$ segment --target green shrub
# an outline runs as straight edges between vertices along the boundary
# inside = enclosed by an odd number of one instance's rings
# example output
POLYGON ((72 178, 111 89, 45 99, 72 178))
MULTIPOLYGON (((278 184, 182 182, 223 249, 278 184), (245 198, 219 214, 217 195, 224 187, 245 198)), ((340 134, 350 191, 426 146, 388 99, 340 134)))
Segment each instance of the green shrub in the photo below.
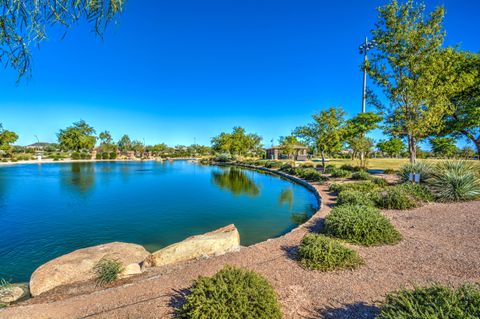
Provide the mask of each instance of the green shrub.
POLYGON ((98 160, 102 159, 102 154, 98 153, 97 153, 95 157, 96 157, 97 161, 98 160))
POLYGON ((480 198, 480 177, 478 172, 478 168, 471 163, 464 161, 447 161, 439 164, 437 168, 428 181, 428 183, 432 191, 438 200, 443 201, 455 201, 472 200, 480 198))
POLYGON ((305 162, 301 164, 301 167, 304 168, 311 168, 315 167, 315 164, 312 162, 305 162))
POLYGON ((398 173, 398 174, 403 181, 409 181, 409 177, 410 173, 420 174, 421 182, 425 181, 431 176, 434 171, 434 167, 428 163, 423 161, 418 161, 414 163, 409 163, 401 167, 401 168, 398 173))
POLYGON ((103 152, 101 155, 102 159, 106 160, 109 159, 109 153, 107 152, 103 152))
POLYGON ((312 270, 328 271, 345 268, 355 268, 363 263, 363 261, 357 252, 344 246, 340 241, 318 234, 308 234, 304 236, 299 247, 299 262, 305 267, 312 270))
POLYGON ((363 192, 371 192, 377 190, 381 188, 380 186, 370 181, 361 181, 359 182, 337 183, 332 184, 329 189, 330 191, 339 193, 340 192, 346 190, 355 190, 363 192))
POLYGON ((109 159, 113 159, 112 160, 117 158, 117 152, 110 152, 109 157, 109 159))
POLYGON ((94 272, 96 276, 96 280, 99 285, 105 285, 110 283, 118 279, 119 275, 124 269, 122 263, 117 260, 106 258, 102 258, 94 267, 94 272))
POLYGON ((331 176, 335 178, 345 178, 350 176, 351 172, 347 170, 341 169, 336 169, 331 171, 331 176))
POLYGON ((401 240, 401 235, 394 227, 387 218, 380 214, 379 210, 373 207, 357 205, 341 205, 333 208, 331 212, 326 217, 324 230, 326 234, 346 240, 352 243, 368 246, 387 244, 394 244, 401 240))
POLYGON ((280 168, 282 166, 282 162, 280 161, 269 161, 265 163, 265 167, 268 168, 280 168))
POLYGON ((383 173, 386 174, 396 174, 397 172, 393 169, 388 168, 384 170, 383 173))
POLYGON ((201 277, 196 281, 191 289, 191 293, 187 295, 185 304, 178 309, 178 314, 180 318, 190 319, 231 318, 254 319, 282 319, 282 314, 276 293, 267 280, 252 271, 240 268, 236 268, 227 266, 210 278, 201 277))
POLYGON ((378 177, 371 177, 370 180, 371 181, 375 184, 381 187, 385 187, 389 184, 388 183, 385 179, 378 177))
POLYGON ((480 318, 480 285, 467 284, 455 290, 439 284, 434 284, 433 286, 421 288, 416 288, 412 290, 403 290, 387 295, 386 301, 376 319, 476 319, 480 318))
POLYGON ((392 209, 403 210, 412 208, 416 206, 416 202, 412 196, 402 189, 396 186, 390 187, 379 193, 376 201, 378 207, 386 209, 392 209))
POLYGON ((85 160, 90 159, 91 159, 91 155, 88 153, 81 153, 80 156, 80 158, 85 160))
POLYGON ((233 161, 233 159, 231 155, 226 153, 224 153, 217 155, 214 159, 215 163, 216 162, 224 163, 233 161))
POLYGON ((344 164, 340 166, 340 169, 352 172, 355 170, 354 166, 349 164, 344 164))
POLYGON ((362 170, 357 172, 356 172, 352 174, 352 179, 355 180, 369 180, 372 176, 367 172, 362 170))
POLYGON ((354 190, 343 190, 345 191, 341 191, 338 195, 337 201, 337 205, 349 204, 356 205, 371 206, 375 206, 375 202, 372 198, 372 197, 371 193, 366 192, 362 192, 354 190))
POLYGON ((326 165, 325 168, 324 172, 328 174, 330 174, 337 169, 334 165, 328 164, 330 165, 326 165))
POLYGON ((320 172, 313 168, 301 168, 296 170, 297 175, 305 180, 317 182, 325 181, 327 178, 320 173, 320 172))
POLYGON ((394 186, 402 190, 414 198, 415 200, 423 202, 430 202, 434 200, 434 196, 433 195, 428 188, 424 186, 417 183, 407 182, 394 186))

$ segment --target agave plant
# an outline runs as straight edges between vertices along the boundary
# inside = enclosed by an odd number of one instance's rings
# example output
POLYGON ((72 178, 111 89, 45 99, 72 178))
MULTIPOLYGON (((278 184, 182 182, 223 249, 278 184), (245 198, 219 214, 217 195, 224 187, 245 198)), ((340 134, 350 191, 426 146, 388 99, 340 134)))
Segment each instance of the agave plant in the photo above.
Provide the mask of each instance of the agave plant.
POLYGON ((420 174, 421 182, 426 181, 432 175, 434 171, 434 167, 430 164, 427 162, 422 161, 418 161, 414 163, 409 163, 405 165, 400 169, 398 173, 402 180, 405 181, 409 181, 409 175, 412 173, 416 174, 420 174))
POLYGON ((474 164, 466 161, 445 161, 447 162, 440 163, 435 171, 428 180, 428 183, 432 191, 439 201, 455 201, 472 200, 480 198, 480 177, 478 169, 474 164))

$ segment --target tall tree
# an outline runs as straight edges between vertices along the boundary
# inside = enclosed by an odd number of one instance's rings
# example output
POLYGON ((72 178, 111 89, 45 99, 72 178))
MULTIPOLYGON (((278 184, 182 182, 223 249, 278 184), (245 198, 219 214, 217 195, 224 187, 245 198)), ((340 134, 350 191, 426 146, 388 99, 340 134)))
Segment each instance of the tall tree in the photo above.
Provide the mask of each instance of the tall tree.
POLYGON ((313 121, 307 125, 298 127, 294 130, 293 134, 298 137, 317 150, 321 155, 323 168, 325 168, 325 155, 341 150, 345 135, 344 128, 346 123, 344 118, 345 113, 341 107, 332 107, 328 109, 312 115, 313 121))
POLYGON ((353 160, 358 153, 360 160, 360 167, 366 167, 366 156, 370 152, 373 145, 373 141, 365 136, 369 132, 379 127, 379 123, 383 120, 382 115, 371 112, 367 112, 365 113, 360 113, 351 119, 347 121, 344 131, 345 133, 345 138, 350 147, 352 151, 352 158, 353 160))
POLYGON ((108 22, 114 20, 117 15, 122 12, 124 0, 97 0, 93 1, 85 0, 72 1, 58 0, 0 0, 0 9, 2 13, 0 17, 0 63, 10 67, 17 71, 20 77, 31 71, 31 48, 40 44, 47 37, 47 29, 51 27, 62 28, 68 28, 78 21, 83 19, 91 23, 95 32, 101 35, 108 22))
POLYGON ((80 119, 80 121, 73 123, 73 125, 61 130, 57 134, 58 141, 61 148, 68 151, 72 151, 91 150, 95 147, 96 141, 95 133, 96 133, 94 128, 90 126, 84 121, 80 119))
POLYGON ((211 139, 212 149, 217 152, 225 153, 229 153, 231 155, 257 155, 260 153, 262 145, 261 143, 262 139, 259 135, 253 133, 247 134, 244 128, 240 127, 234 127, 232 133, 222 133, 216 136, 211 139))
POLYGON ((480 54, 476 54, 467 52, 457 52, 456 54, 459 65, 457 70, 475 75, 475 83, 471 86, 466 88, 459 93, 452 96, 451 99, 454 109, 451 114, 447 114, 444 118, 445 127, 440 135, 450 135, 458 138, 463 137, 472 142, 476 148, 479 161, 480 159, 480 54))
POLYGON ((399 138, 392 138, 388 140, 383 140, 377 143, 377 148, 384 154, 386 154, 391 157, 398 157, 404 150, 406 148, 404 142, 399 138))
POLYGON ((449 158, 453 157, 458 153, 458 149, 456 146, 456 142, 455 138, 449 137, 437 137, 430 139, 430 142, 433 154, 438 157, 445 157, 449 158))
POLYGON ((114 150, 116 146, 113 144, 113 140, 111 135, 109 131, 104 131, 99 134, 100 143, 100 147, 103 152, 109 152, 114 150))
POLYGON ((0 123, 0 150, 4 152, 6 155, 11 156, 12 150, 12 144, 17 141, 18 137, 18 135, 14 132, 7 130, 4 129, 2 123, 0 123))
POLYGON ((387 116, 386 125, 387 131, 393 135, 407 138, 411 163, 416 161, 416 146, 419 141, 440 131, 442 127, 442 118, 452 112, 452 104, 448 97, 468 86, 473 82, 473 77, 469 74, 455 72, 456 64, 453 49, 442 49, 445 33, 443 29, 444 7, 438 7, 426 17, 425 4, 418 4, 411 0, 401 4, 394 0, 388 5, 378 8, 379 18, 372 33, 377 46, 373 51, 372 58, 365 66, 375 83, 381 87, 389 100, 389 106, 383 109, 387 116))
POLYGON ((123 135, 117 143, 118 147, 120 151, 124 152, 132 150, 132 142, 129 136, 125 134, 126 135, 123 135))

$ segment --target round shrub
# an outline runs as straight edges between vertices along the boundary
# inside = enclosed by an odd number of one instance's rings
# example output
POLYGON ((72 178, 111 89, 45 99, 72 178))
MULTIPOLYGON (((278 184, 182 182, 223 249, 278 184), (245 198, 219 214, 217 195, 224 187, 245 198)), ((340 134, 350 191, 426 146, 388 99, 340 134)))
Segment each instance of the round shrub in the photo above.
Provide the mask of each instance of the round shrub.
POLYGON ((438 165, 437 169, 427 181, 432 191, 438 200, 443 201, 457 201, 472 200, 480 198, 480 178, 478 168, 471 163, 464 161, 447 161, 438 165))
POLYGON ((387 218, 380 214, 379 210, 373 207, 357 205, 341 205, 333 208, 331 212, 326 216, 324 229, 326 234, 346 240, 352 243, 368 246, 387 244, 394 244, 401 240, 401 235, 394 227, 387 218))
POLYGON ((331 171, 331 176, 335 178, 345 178, 349 176, 350 176, 351 172, 347 170, 341 169, 336 169, 331 171))
POLYGON ((352 179, 355 180, 368 180, 372 177, 371 176, 368 172, 362 170, 357 172, 356 172, 352 174, 352 179))
POLYGON ((117 153, 115 152, 110 152, 109 157, 109 159, 116 159, 117 157, 117 153))
POLYGON ((348 171, 353 172, 355 168, 354 167, 353 165, 347 164, 342 164, 344 165, 340 166, 340 169, 348 171))
POLYGON ((304 169, 300 169, 299 172, 298 171, 300 177, 305 179, 309 181, 313 181, 318 182, 325 181, 327 178, 320 173, 320 172, 313 168, 308 168, 304 169))
POLYGON ((383 173, 384 174, 394 174, 397 172, 393 169, 388 168, 384 170, 383 173))
POLYGON ((389 184, 388 183, 385 179, 378 177, 371 177, 370 180, 371 181, 375 184, 381 187, 385 187, 389 184))
POLYGON ((104 152, 100 155, 103 157, 101 158, 105 160, 109 159, 109 153, 108 152, 104 152))
POLYGON ((233 159, 231 155, 227 153, 224 153, 217 155, 214 159, 215 162, 225 163, 227 162, 231 162, 233 159))
POLYGON ((80 156, 80 158, 86 160, 91 158, 91 155, 88 153, 81 153, 80 156))
POLYGON ((390 187, 383 191, 378 194, 377 200, 377 206, 386 209, 391 209, 404 210, 412 208, 416 206, 416 201, 405 191, 401 188, 394 186, 395 187, 390 187))
POLYGON ((305 267, 312 270, 328 271, 345 268, 355 268, 364 263, 363 261, 357 252, 344 246, 340 241, 318 234, 308 234, 304 236, 299 247, 299 262, 305 267))
POLYGON ((71 158, 74 160, 77 160, 81 158, 80 153, 78 152, 74 152, 71 154, 71 158))
POLYGON ((265 167, 268 168, 280 168, 282 166, 282 162, 280 161, 269 161, 265 163, 265 167))
POLYGON ((354 190, 346 190, 340 192, 337 199, 337 205, 350 204, 356 205, 371 206, 375 206, 375 202, 372 198, 371 194, 370 193, 362 192, 354 190))
POLYGON ((337 169, 334 165, 328 164, 330 165, 326 165, 324 171, 325 173, 330 174, 337 169))
POLYGON ((377 190, 381 188, 380 186, 370 181, 363 181, 359 182, 352 182, 337 184, 332 184, 329 189, 331 191, 339 193, 340 192, 346 190, 355 190, 363 192, 369 192, 377 190))
POLYGON ((414 163, 409 163, 401 167, 401 168, 398 173, 398 174, 403 181, 409 181, 409 176, 411 173, 420 174, 421 182, 425 181, 431 176, 434 171, 434 167, 428 163, 423 161, 418 161, 414 163))
POLYGON ((480 287, 477 285, 467 284, 455 290, 439 284, 436 284, 432 286, 423 288, 416 288, 412 290, 403 290, 387 295, 386 302, 382 307, 379 315, 376 319, 471 319, 480 318, 480 287))
POLYGON ((271 286, 266 279, 252 271, 240 268, 236 268, 227 266, 210 278, 201 277, 196 281, 191 289, 191 293, 186 298, 186 302, 182 307, 178 309, 179 318, 192 319, 223 318, 262 319, 281 319, 282 315, 275 291, 271 286))
POLYGON ((394 186, 402 190, 414 198, 418 201, 425 202, 430 202, 434 200, 434 197, 430 190, 426 187, 417 183, 407 182, 394 186))
POLYGON ((98 153, 97 153, 95 157, 96 157, 97 161, 98 160, 102 159, 102 154, 98 153))

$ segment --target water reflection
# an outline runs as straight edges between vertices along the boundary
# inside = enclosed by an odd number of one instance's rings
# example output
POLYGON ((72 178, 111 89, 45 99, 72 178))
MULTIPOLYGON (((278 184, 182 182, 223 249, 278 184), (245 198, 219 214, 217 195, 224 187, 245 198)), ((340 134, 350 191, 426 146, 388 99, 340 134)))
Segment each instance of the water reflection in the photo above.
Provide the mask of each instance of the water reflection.
POLYGON ((291 209, 293 205, 293 191, 291 188, 287 188, 287 189, 282 190, 279 197, 279 202, 281 205, 286 204, 288 204, 289 208, 291 209))
POLYGON ((95 167, 94 163, 71 163, 70 167, 61 170, 61 174, 62 176, 61 181, 63 185, 77 190, 83 193, 87 192, 94 186, 95 182, 95 167))
POLYGON ((223 189, 229 190, 231 192, 235 195, 245 194, 249 196, 255 196, 259 195, 260 191, 259 187, 255 184, 253 180, 248 177, 243 171, 237 168, 231 167, 230 168, 226 168, 221 171, 212 171, 212 179, 213 183, 223 189))
POLYGON ((293 213, 290 218, 293 224, 298 225, 305 223, 309 218, 309 214, 305 213, 293 213))

